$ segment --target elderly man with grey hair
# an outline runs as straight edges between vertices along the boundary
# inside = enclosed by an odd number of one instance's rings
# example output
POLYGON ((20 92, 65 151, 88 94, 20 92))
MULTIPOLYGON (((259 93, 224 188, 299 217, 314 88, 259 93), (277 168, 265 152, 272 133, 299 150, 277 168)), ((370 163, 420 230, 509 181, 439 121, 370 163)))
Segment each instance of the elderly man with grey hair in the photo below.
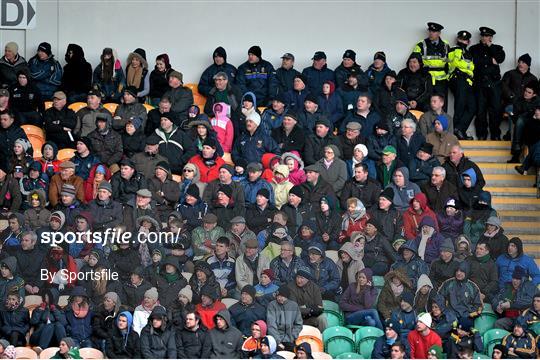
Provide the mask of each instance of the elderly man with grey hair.
POLYGON ((40 276, 42 269, 46 268, 45 262, 45 258, 47 254, 46 249, 37 245, 38 235, 33 231, 25 231, 21 234, 20 243, 20 247, 17 248, 14 255, 17 260, 17 268, 20 276, 24 279, 25 285, 25 292, 29 295, 37 295, 44 285, 44 283, 40 276))
POLYGON ((426 194, 430 208, 438 213, 444 211, 447 200, 450 198, 456 199, 458 195, 456 186, 446 180, 446 172, 445 168, 441 166, 438 166, 433 168, 430 182, 427 183, 422 186, 422 192, 426 194))
POLYGON ((417 130, 417 125, 414 119, 406 118, 401 121, 401 133, 397 140, 397 149, 398 159, 402 161, 407 167, 414 158, 415 158, 416 154, 426 140, 424 136, 417 130))
POLYGON ((213 107, 215 103, 222 102, 228 104, 231 108, 231 120, 235 123, 239 118, 241 113, 242 103, 241 105, 242 94, 239 87, 233 84, 233 79, 225 72, 220 71, 216 73, 213 77, 214 86, 209 90, 203 112, 209 116, 213 116, 213 107))
POLYGON ((450 151, 448 155, 445 159, 443 166, 445 169, 447 174, 446 179, 451 183, 457 187, 460 183, 461 176, 467 169, 473 168, 477 176, 477 183, 476 183, 479 188, 483 188, 486 183, 481 171, 477 164, 472 161, 464 155, 464 151, 460 145, 455 145, 450 148, 450 151))

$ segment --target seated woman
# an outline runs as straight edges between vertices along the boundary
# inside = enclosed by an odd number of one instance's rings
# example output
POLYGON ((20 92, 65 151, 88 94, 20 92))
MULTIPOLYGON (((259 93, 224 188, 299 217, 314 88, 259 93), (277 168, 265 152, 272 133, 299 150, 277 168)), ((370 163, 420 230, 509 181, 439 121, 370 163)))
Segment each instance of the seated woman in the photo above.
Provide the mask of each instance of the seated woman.
POLYGON ((80 359, 84 358, 80 355, 76 342, 73 338, 69 337, 64 337, 60 342, 59 347, 59 351, 50 359, 80 359))
POLYGON ((347 161, 346 159, 348 178, 353 178, 355 170, 355 164, 362 163, 367 165, 369 177, 376 180, 376 172, 375 163, 372 159, 368 158, 368 149, 366 145, 362 144, 357 144, 354 148, 353 153, 353 157, 347 161))
POLYGON ((365 268, 357 272, 356 277, 356 282, 348 286, 340 300, 339 306, 345 313, 347 324, 366 326, 373 326, 382 329, 382 325, 377 311, 374 307, 377 296, 377 291, 373 285, 372 280, 372 273, 371 269, 365 268))
POLYGON ((96 199, 99 187, 102 182, 106 182, 110 181, 112 175, 109 169, 105 164, 100 163, 94 165, 91 169, 88 178, 84 181, 85 199, 88 204, 91 201, 96 199))

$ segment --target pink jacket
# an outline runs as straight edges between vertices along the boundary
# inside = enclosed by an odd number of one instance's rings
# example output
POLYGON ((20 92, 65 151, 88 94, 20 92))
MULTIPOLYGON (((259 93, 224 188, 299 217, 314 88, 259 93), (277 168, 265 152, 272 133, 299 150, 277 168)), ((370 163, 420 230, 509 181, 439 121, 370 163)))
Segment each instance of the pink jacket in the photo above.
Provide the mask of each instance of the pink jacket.
POLYGON ((223 149, 224 153, 229 153, 232 151, 232 147, 234 138, 234 128, 232 122, 228 116, 230 112, 230 105, 220 102, 213 105, 213 110, 215 117, 211 119, 211 123, 214 130, 217 134, 217 138, 223 149))

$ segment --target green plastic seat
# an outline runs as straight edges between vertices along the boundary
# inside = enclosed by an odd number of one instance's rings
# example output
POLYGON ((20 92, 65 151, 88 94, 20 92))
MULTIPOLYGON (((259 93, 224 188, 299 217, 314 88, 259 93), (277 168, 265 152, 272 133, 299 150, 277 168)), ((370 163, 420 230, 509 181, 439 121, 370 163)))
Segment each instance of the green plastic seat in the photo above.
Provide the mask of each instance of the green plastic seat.
POLYGON ((357 353, 344 353, 337 356, 336 359, 363 359, 365 358, 361 355, 357 353))
POLYGON ((474 324, 474 328, 476 328, 480 334, 481 335, 482 335, 488 331, 488 330, 493 329, 493 325, 494 325, 498 317, 494 314, 489 313, 485 313, 483 312, 480 316, 475 319, 474 324))
POLYGON ((371 352, 372 354, 374 344, 377 338, 385 334, 381 329, 374 327, 368 326, 364 326, 356 331, 355 336, 355 340, 357 353, 361 354, 365 358, 371 358, 371 352))
POLYGON ((537 336, 540 335, 540 322, 536 322, 536 323, 529 327, 529 330, 535 333, 537 336))
POLYGON ((490 304, 486 303, 484 303, 483 307, 482 314, 487 313, 494 314, 496 315, 490 304))
POLYGON ((341 313, 341 310, 338 304, 332 301, 328 300, 323 300, 323 309, 326 311, 332 311, 337 313, 341 313))
POLYGON ((344 324, 344 319, 340 316, 333 312, 324 312, 327 320, 327 323, 328 327, 341 326, 345 325, 344 324))
POLYGON ((384 285, 385 281, 383 276, 373 276, 372 278, 374 288, 382 289, 384 285))
POLYGON ((345 327, 339 326, 335 326, 326 329, 323 333, 323 340, 326 354, 327 353, 334 358, 341 354, 354 352, 355 346, 353 334, 351 330, 345 327))
POLYGON ((493 350, 493 348, 496 344, 500 344, 502 340, 505 336, 509 334, 509 332, 503 329, 491 329, 487 331, 487 332, 483 334, 484 354, 488 356, 490 356, 493 350))
POLYGON ((473 355, 473 359, 490 359, 490 357, 484 354, 475 352, 473 355))

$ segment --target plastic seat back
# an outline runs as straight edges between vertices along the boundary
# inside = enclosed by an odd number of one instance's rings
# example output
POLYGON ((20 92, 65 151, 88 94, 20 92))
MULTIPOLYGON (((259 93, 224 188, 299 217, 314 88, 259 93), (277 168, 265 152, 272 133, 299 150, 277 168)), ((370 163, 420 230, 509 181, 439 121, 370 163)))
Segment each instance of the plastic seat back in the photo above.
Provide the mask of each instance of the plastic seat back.
POLYGON ((104 359, 104 356, 102 352, 96 349, 92 348, 83 348, 79 349, 80 356, 84 359, 104 359))
POLYGON ((39 359, 49 359, 53 357, 59 350, 59 347, 48 347, 50 348, 43 349, 41 353, 39 355, 39 359))
POLYGON ((409 110, 411 114, 412 113, 415 116, 418 121, 420 118, 424 113, 422 111, 416 110, 409 110))
POLYGON ((68 108, 74 111, 75 112, 77 112, 83 108, 85 108, 87 105, 87 103, 83 102, 76 102, 69 105, 68 108))
POLYGON ((363 359, 365 358, 361 355, 357 353, 349 352, 351 353, 344 353, 337 356, 336 359, 363 359))
POLYGON ((107 103, 103 105, 104 108, 108 110, 111 114, 114 114, 118 106, 118 104, 116 103, 107 103))
POLYGON ((365 358, 370 358, 372 353, 374 344, 377 338, 385 334, 381 329, 374 327, 368 326, 364 326, 357 330, 355 334, 355 338, 356 346, 357 353, 361 354, 365 358))
POLYGON ((335 326, 326 329, 323 333, 323 337, 325 352, 334 357, 347 352, 354 352, 354 348, 355 346, 351 330, 341 326, 335 326))
POLYGON ((319 329, 315 327, 307 325, 304 325, 296 341, 296 345, 306 342, 310 344, 313 352, 322 352, 324 349, 322 338, 322 335, 319 329))
POLYGON ((285 359, 294 359, 296 355, 294 352, 286 351, 279 351, 275 354, 282 356, 285 359))
POLYGON ((44 109, 47 110, 53 106, 53 101, 45 101, 44 104, 44 109))
POLYGON ((474 324, 474 328, 478 330, 481 336, 482 335, 489 330, 492 329, 498 317, 494 314, 488 313, 482 313, 480 316, 475 319, 474 324))
POLYGON ((505 330, 501 329, 491 329, 484 333, 482 338, 483 340, 484 349, 484 353, 489 356, 493 352, 493 348, 496 344, 500 344, 502 339, 507 335, 509 334, 509 332, 505 330))
POLYGON ((75 155, 76 151, 76 149, 69 148, 65 148, 60 150, 59 150, 57 155, 57 159, 61 161, 68 160, 69 160, 75 155))
POLYGON ((15 348, 16 354, 15 358, 18 359, 37 359, 38 357, 37 353, 33 350, 31 348, 23 347, 17 347, 15 348))

